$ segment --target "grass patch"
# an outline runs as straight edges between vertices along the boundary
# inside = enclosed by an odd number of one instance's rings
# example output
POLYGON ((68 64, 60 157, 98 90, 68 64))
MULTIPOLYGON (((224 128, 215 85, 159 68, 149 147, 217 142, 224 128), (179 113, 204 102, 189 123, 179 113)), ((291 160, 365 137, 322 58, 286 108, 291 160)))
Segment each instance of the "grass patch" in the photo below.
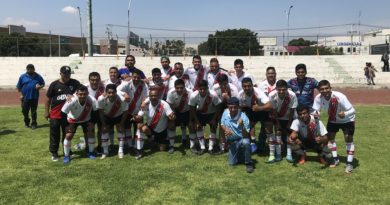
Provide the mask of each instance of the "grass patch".
MULTIPOLYGON (((39 109, 39 128, 35 130, 24 128, 20 107, 6 107, 0 108, 0 189, 0 204, 347 204, 390 204, 389 186, 390 164, 387 144, 390 140, 390 112, 388 106, 357 106, 357 113, 355 139, 355 169, 352 175, 343 174, 346 157, 345 144, 340 132, 336 137, 342 161, 341 165, 333 169, 323 169, 314 156, 303 166, 293 166, 284 160, 277 164, 266 164, 267 157, 254 155, 253 159, 257 161, 255 172, 251 174, 246 173, 243 165, 231 167, 227 165, 227 155, 215 156, 206 155, 194 156, 189 150, 177 151, 173 154, 157 152, 146 156, 138 161, 128 155, 120 161, 115 155, 104 160, 88 160, 81 151, 81 157, 74 159, 69 166, 62 165, 62 159, 58 162, 52 162, 48 151, 49 137, 48 123, 43 119, 43 108, 39 109)), ((80 138, 80 128, 74 139, 80 138)))

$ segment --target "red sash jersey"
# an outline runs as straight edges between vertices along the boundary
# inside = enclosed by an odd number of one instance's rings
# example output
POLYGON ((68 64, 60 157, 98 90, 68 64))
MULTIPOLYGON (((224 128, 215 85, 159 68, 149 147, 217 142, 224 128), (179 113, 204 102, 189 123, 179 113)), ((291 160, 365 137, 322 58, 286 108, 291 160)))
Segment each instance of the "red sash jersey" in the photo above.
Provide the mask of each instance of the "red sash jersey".
POLYGON ((59 80, 57 80, 51 83, 47 91, 46 96, 51 99, 50 104, 50 118, 55 119, 61 119, 61 109, 64 104, 66 100, 67 95, 71 95, 75 93, 76 89, 76 88, 80 86, 80 82, 79 81, 74 79, 70 79, 66 84, 61 83, 59 80))

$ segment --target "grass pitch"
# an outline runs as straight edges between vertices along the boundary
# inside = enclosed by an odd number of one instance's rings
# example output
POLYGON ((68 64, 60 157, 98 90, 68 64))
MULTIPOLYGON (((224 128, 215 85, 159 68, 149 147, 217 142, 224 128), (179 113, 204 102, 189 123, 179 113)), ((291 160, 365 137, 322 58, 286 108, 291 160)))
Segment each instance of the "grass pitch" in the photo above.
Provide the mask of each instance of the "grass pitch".
MULTIPOLYGON (((267 156, 252 155, 257 164, 254 173, 247 174, 243 165, 231 167, 227 165, 227 155, 211 156, 207 154, 200 156, 193 155, 189 150, 177 151, 172 155, 159 152, 151 153, 140 160, 136 160, 128 155, 120 161, 115 155, 103 160, 88 160, 83 152, 79 152, 81 157, 73 159, 70 165, 64 166, 61 159, 57 162, 52 162, 48 151, 49 137, 49 128, 42 116, 43 109, 39 109, 39 128, 35 130, 24 128, 20 107, 4 107, 0 109, 0 204, 348 204, 390 204, 390 165, 388 147, 390 139, 390 111, 388 106, 356 106, 357 113, 355 137, 355 169, 352 175, 343 174, 346 157, 345 145, 341 132, 336 136, 339 154, 343 163, 332 169, 322 167, 313 153, 309 153, 309 161, 303 165, 293 166, 285 161, 275 164, 266 164, 267 156)), ((75 144, 80 135, 81 127, 72 144, 75 144)))

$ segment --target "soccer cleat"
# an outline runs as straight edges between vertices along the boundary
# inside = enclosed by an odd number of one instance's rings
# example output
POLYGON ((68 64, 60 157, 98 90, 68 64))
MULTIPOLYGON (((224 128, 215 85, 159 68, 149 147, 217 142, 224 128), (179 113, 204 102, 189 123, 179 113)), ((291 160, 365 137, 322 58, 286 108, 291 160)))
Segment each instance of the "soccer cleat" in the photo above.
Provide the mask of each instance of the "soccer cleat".
POLYGON ((298 163, 300 164, 304 164, 305 163, 306 155, 304 154, 302 154, 298 163))
POLYGON ((65 164, 69 164, 71 160, 70 157, 71 156, 64 156, 63 163, 65 164))
POLYGON ((51 160, 55 162, 59 160, 58 158, 58 154, 52 154, 51 160))
POLYGON ((269 156, 267 163, 273 163, 277 160, 275 160, 275 156, 271 155, 272 156, 269 156))
POLYGON ((168 151, 169 154, 173 154, 174 152, 174 147, 170 147, 168 151))
POLYGON ((118 152, 118 157, 119 159, 123 159, 124 155, 124 153, 122 152, 118 152))
POLYGON ((322 157, 320 157, 319 160, 320 164, 327 165, 327 161, 322 157))
POLYGON ((99 158, 101 159, 105 159, 107 156, 107 154, 101 154, 103 155, 99 158))
POLYGON ((286 159, 289 163, 293 163, 294 161, 293 157, 291 156, 293 155, 288 155, 287 154, 286 159))
POLYGON ((339 159, 335 159, 337 160, 333 160, 333 162, 328 166, 331 168, 335 168, 339 163, 339 159))
POLYGON ((275 162, 278 162, 282 160, 282 159, 281 155, 276 155, 275 158, 275 162))
POLYGON ((87 153, 88 158, 92 160, 96 159, 96 157, 94 153, 92 152, 88 152, 88 155, 87 153))
POLYGON ((345 169, 345 173, 349 174, 352 173, 353 169, 353 165, 351 164, 347 164, 345 169))
POLYGON ((192 148, 191 149, 192 153, 194 154, 198 154, 198 150, 194 147, 192 148))
POLYGON ((205 149, 201 149, 199 153, 197 154, 202 155, 207 151, 205 149))
POLYGON ((143 157, 142 152, 141 150, 138 150, 136 151, 137 153, 135 157, 136 160, 138 160, 142 158, 143 157))
POLYGON ((37 125, 33 124, 31 127, 32 130, 35 130, 37 127, 37 125))
POLYGON ((247 164, 246 167, 246 171, 247 173, 251 173, 255 170, 254 169, 252 164, 247 164))

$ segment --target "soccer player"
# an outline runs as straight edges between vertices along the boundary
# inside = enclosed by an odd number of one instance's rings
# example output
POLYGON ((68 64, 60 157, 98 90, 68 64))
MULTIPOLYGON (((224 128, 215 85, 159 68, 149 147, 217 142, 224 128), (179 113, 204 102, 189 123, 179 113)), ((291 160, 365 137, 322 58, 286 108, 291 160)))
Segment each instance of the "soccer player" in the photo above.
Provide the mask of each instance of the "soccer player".
POLYGON ((114 84, 110 84, 106 86, 105 90, 106 96, 101 95, 98 99, 97 107, 99 112, 100 121, 102 125, 102 131, 101 138, 103 150, 103 155, 102 153, 101 159, 107 158, 108 154, 108 147, 109 133, 113 133, 113 129, 114 125, 116 126, 119 145, 118 156, 120 159, 123 158, 123 150, 125 142, 125 138, 123 126, 125 121, 127 117, 127 113, 128 105, 124 100, 123 96, 117 94, 116 86, 114 84))
POLYGON ((327 80, 323 80, 318 83, 319 93, 314 99, 313 109, 316 114, 319 114, 320 110, 323 109, 328 113, 328 121, 327 125, 328 135, 329 139, 332 144, 332 154, 335 161, 335 165, 339 164, 339 160, 337 154, 337 147, 335 141, 335 136, 339 129, 343 130, 344 138, 346 143, 347 157, 347 162, 345 170, 346 173, 351 173, 353 169, 354 147, 353 139, 355 128, 355 110, 345 95, 341 93, 336 91, 332 91, 331 84, 327 80))
POLYGON ((297 108, 298 118, 293 121, 291 125, 291 133, 287 142, 290 143, 293 151, 300 159, 298 163, 300 164, 304 164, 306 159, 306 149, 313 149, 319 154, 320 158, 320 162, 323 164, 329 164, 333 165, 334 161, 330 152, 331 152, 328 146, 327 130, 321 121, 310 115, 310 108, 300 104, 297 108))
POLYGON ((244 64, 242 60, 240 59, 236 59, 234 62, 234 68, 235 74, 231 76, 232 82, 237 88, 239 92, 242 90, 242 79, 247 77, 251 78, 252 82, 255 88, 257 85, 253 76, 244 71, 244 64))
POLYGON ((29 112, 31 109, 31 129, 37 129, 37 111, 39 96, 39 90, 44 87, 45 83, 41 75, 35 72, 35 68, 33 64, 28 64, 26 67, 26 73, 22 74, 19 78, 17 85, 18 92, 20 93, 20 98, 22 106, 22 111, 24 118, 25 127, 28 128, 30 127, 30 123, 29 112))
POLYGON ((239 160, 244 158, 244 162, 246 165, 246 170, 249 174, 253 172, 253 167, 251 157, 251 151, 249 135, 250 125, 248 117, 244 113, 240 111, 239 106, 239 100, 235 97, 231 97, 227 102, 228 108, 223 112, 221 120, 221 126, 228 143, 229 143, 229 164, 233 166, 237 164, 239 160))
POLYGON ((49 149, 51 153, 52 157, 52 161, 58 161, 58 151, 61 138, 60 133, 61 131, 64 140, 65 136, 65 128, 67 124, 66 116, 62 116, 61 109, 65 103, 68 96, 73 94, 76 90, 76 88, 80 86, 80 82, 76 80, 71 78, 71 68, 68 66, 62 66, 60 69, 60 79, 52 82, 49 87, 46 94, 45 111, 44 116, 46 119, 50 119, 50 142, 49 149))
POLYGON ((267 67, 266 72, 266 79, 259 84, 259 89, 263 92, 268 96, 270 92, 272 92, 276 87, 276 81, 277 83, 276 76, 276 70, 275 68, 271 66, 272 67, 267 67))
POLYGON ((160 59, 160 61, 162 68, 160 69, 162 74, 161 76, 163 80, 164 81, 168 82, 171 76, 173 76, 174 70, 170 65, 170 60, 168 56, 162 56, 160 59))
POLYGON ((141 73, 140 74, 141 79, 146 80, 146 78, 143 72, 137 68, 135 66, 136 61, 134 56, 132 55, 127 55, 125 59, 125 65, 126 67, 119 69, 119 74, 121 79, 128 81, 132 79, 132 75, 136 69, 137 70, 141 73))
MULTIPOLYGON (((269 113, 272 109, 272 105, 267 96, 262 92, 258 89, 255 89, 252 82, 250 78, 244 78, 242 81, 242 86, 243 90, 239 93, 240 107, 245 113, 248 117, 250 121, 250 132, 251 140, 255 142, 255 126, 257 122, 264 124, 265 128, 265 132, 268 139, 273 139, 272 122, 269 117, 269 113)), ((270 156, 268 162, 275 162, 275 156, 270 156)))
MULTIPOLYGON (((217 58, 211 58, 210 61, 209 71, 207 74, 207 79, 209 87, 210 88, 212 88, 212 86, 218 83, 218 78, 219 76, 224 74, 227 76, 229 75, 227 71, 225 69, 221 68, 220 69, 219 63, 217 58)), ((229 77, 229 82, 230 84, 231 80, 229 77)))
POLYGON ((191 67, 187 68, 184 72, 184 76, 186 80, 187 78, 190 86, 189 88, 195 91, 199 89, 199 82, 202 80, 206 80, 207 78, 208 68, 202 65, 202 61, 200 56, 199 55, 195 55, 194 57, 193 55, 193 62, 192 60, 193 67, 191 67))
POLYGON ((163 100, 167 100, 166 99, 168 91, 168 82, 163 80, 161 70, 158 68, 153 68, 152 71, 152 80, 148 82, 150 83, 148 85, 149 89, 154 88, 152 89, 157 89, 159 94, 159 98, 163 100))
MULTIPOLYGON (((173 152, 173 147, 174 141, 176 134, 176 126, 180 126, 182 135, 181 142, 184 147, 186 143, 186 129, 189 125, 190 116, 189 111, 190 110, 189 105, 189 99, 193 91, 185 87, 185 82, 181 79, 177 79, 175 82, 175 88, 170 90, 167 97, 167 101, 173 110, 176 116, 175 123, 168 123, 168 135, 170 146, 170 152, 173 152)), ((191 130, 190 133, 191 144, 193 144, 196 135, 195 130, 191 130)))
POLYGON ((186 88, 190 88, 189 81, 188 83, 188 78, 185 77, 184 74, 183 64, 179 62, 176 62, 174 66, 174 70, 173 74, 170 78, 169 80, 169 84, 168 89, 170 90, 175 87, 174 84, 177 79, 181 79, 185 82, 185 86, 186 88))
POLYGON ((136 159, 140 159, 143 155, 143 150, 144 140, 146 139, 145 135, 154 136, 154 141, 159 144, 160 151, 165 151, 167 142, 167 136, 168 120, 175 120, 175 114, 171 109, 168 103, 160 99, 159 100, 159 95, 158 90, 152 89, 149 92, 149 101, 145 105, 145 109, 139 111, 136 117, 137 121, 141 121, 141 120, 145 115, 147 119, 147 123, 138 123, 137 136, 138 136, 137 141, 137 152, 136 159))
MULTIPOLYGON (((117 88, 118 92, 122 92, 129 96, 128 114, 124 125, 125 135, 125 142, 126 140, 130 149, 130 153, 132 152, 133 144, 133 133, 131 132, 132 126, 134 131, 134 136, 137 129, 137 122, 134 117, 136 116, 141 109, 141 105, 144 100, 148 97, 148 90, 147 86, 145 82, 141 80, 141 71, 135 70, 132 75, 132 81, 127 81, 122 84, 117 88)), ((135 140, 137 137, 135 135, 135 140)), ((126 96, 125 99, 126 102, 126 96)))
POLYGON ((289 144, 287 144, 287 136, 289 133, 289 129, 291 125, 296 107, 297 107, 298 103, 296 96, 293 92, 287 89, 288 87, 286 80, 278 80, 276 84, 276 90, 272 91, 269 95, 270 103, 271 101, 273 109, 271 117, 274 122, 275 129, 276 133, 276 137, 269 140, 269 146, 270 154, 271 156, 275 150, 276 154, 276 161, 279 161, 281 158, 281 148, 282 144, 287 145, 287 153, 286 158, 288 162, 293 162, 292 154, 291 152, 291 148, 289 144))
POLYGON ((214 91, 209 90, 207 81, 202 79, 199 83, 199 89, 191 94, 189 103, 190 107, 190 121, 194 123, 194 129, 196 129, 196 135, 198 139, 200 146, 200 151, 199 153, 194 145, 190 147, 193 153, 197 154, 201 154, 205 153, 205 143, 204 138, 205 134, 204 131, 204 127, 208 123, 210 127, 209 146, 209 153, 213 153, 213 149, 216 139, 216 131, 218 123, 220 112, 220 106, 221 100, 214 91))
POLYGON ((71 141, 75 133, 78 126, 82 126, 83 131, 84 135, 88 137, 88 146, 89 150, 88 154, 88 158, 95 159, 94 148, 95 143, 93 122, 92 124, 91 120, 91 112, 97 110, 96 100, 88 95, 88 89, 85 85, 81 85, 76 89, 76 93, 75 97, 65 103, 61 110, 61 111, 67 115, 67 120, 69 124, 66 129, 66 133, 64 143, 64 164, 70 163, 70 157, 71 141))
POLYGON ((314 96, 314 89, 316 89, 318 85, 318 81, 314 78, 306 77, 307 72, 306 65, 304 64, 298 64, 295 69, 296 75, 298 77, 290 79, 287 83, 289 87, 296 95, 298 99, 298 105, 303 105, 308 107, 311 108, 313 104, 314 96))
POLYGON ((109 84, 114 84, 118 87, 120 84, 121 86, 122 80, 120 78, 118 68, 116 67, 110 67, 109 70, 109 79, 105 80, 104 85, 107 86, 109 84))

